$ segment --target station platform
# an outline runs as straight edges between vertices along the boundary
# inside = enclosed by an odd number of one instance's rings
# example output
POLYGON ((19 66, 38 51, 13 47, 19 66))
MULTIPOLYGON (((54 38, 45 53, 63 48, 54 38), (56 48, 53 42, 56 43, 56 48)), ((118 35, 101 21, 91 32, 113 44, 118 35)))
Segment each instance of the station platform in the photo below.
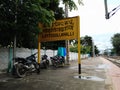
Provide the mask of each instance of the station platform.
POLYGON ((42 69, 40 74, 38 75, 35 73, 34 73, 23 78, 16 78, 10 75, 3 73, 0 74, 0 90, 120 90, 119 86, 120 80, 120 68, 119 68, 110 62, 106 59, 102 57, 96 57, 94 58, 89 58, 81 60, 81 74, 78 74, 78 64, 77 60, 74 60, 70 61, 70 65, 65 65, 64 67, 60 67, 55 69, 53 69, 51 65, 48 69, 42 69))

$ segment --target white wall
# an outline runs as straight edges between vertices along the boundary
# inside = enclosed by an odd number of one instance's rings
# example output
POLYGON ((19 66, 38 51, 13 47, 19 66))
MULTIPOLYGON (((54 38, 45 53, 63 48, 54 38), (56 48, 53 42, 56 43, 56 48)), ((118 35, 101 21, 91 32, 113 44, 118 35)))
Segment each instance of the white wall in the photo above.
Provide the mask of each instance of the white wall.
MULTIPOLYGON (((8 67, 9 57, 9 55, 10 53, 8 48, 0 48, 0 70, 8 67)), ((16 51, 16 57, 24 57, 24 58, 34 53, 38 52, 37 49, 32 50, 25 48, 17 48, 16 51)), ((52 51, 54 50, 48 50, 44 51, 46 50, 41 50, 41 55, 44 55, 46 53, 47 56, 48 54, 48 58, 53 57, 51 56, 57 55, 57 50, 52 51)), ((71 53, 69 53, 70 59, 71 60, 77 60, 78 58, 78 53, 69 52, 71 53)), ((81 55, 81 58, 85 58, 89 56, 87 55, 81 55)))

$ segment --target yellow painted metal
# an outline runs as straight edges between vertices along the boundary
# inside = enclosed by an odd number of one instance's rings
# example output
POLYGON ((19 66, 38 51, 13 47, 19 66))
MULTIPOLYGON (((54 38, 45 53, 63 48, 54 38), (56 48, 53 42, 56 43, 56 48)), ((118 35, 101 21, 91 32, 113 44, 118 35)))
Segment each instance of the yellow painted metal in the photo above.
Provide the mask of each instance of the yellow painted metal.
POLYGON ((81 57, 80 52, 80 17, 78 15, 78 27, 77 25, 78 29, 78 64, 81 64, 81 61, 80 58, 81 60, 80 55, 81 57))
POLYGON ((40 65, 40 50, 41 46, 40 39, 40 33, 38 36, 38 62, 40 65))
MULTIPOLYGON (((66 19, 57 20, 54 22, 53 22, 51 27, 47 27, 43 26, 42 30, 43 30, 41 34, 40 33, 41 42, 51 41, 66 40, 77 39, 78 37, 78 25, 79 27, 78 22, 79 19, 78 18, 80 17, 76 16, 78 17, 64 18, 66 19)), ((38 26, 41 27, 41 25, 38 26)))
MULTIPOLYGON (((51 41, 62 40, 66 40, 77 39, 78 41, 78 64, 81 64, 80 55, 80 18, 79 16, 75 16, 77 17, 68 18, 60 20, 58 20, 54 22, 53 21, 52 27, 42 27, 43 30, 42 33, 39 34, 38 39, 38 63, 40 63, 40 46, 41 48, 40 44, 41 46, 40 42, 51 41)), ((41 28, 41 24, 39 24, 40 29, 41 28)))

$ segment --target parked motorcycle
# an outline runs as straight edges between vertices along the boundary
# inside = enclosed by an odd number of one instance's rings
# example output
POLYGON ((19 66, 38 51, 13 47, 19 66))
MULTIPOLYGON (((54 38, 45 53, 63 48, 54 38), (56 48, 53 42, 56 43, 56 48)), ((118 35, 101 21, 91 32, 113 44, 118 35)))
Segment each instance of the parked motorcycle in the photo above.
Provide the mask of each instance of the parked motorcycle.
POLYGON ((21 77, 25 77, 27 73, 37 72, 35 73, 39 74, 40 72, 40 64, 36 61, 36 57, 35 56, 37 53, 33 54, 31 56, 24 58, 22 58, 18 57, 14 59, 14 64, 15 72, 17 76, 23 78, 21 77))
POLYGON ((40 66, 41 64, 41 68, 43 68, 47 69, 49 66, 49 62, 48 57, 45 53, 45 55, 42 55, 42 58, 40 66))
POLYGON ((56 67, 63 66, 64 66, 65 62, 65 58, 62 56, 52 56, 54 57, 50 57, 53 67, 58 68, 56 67))

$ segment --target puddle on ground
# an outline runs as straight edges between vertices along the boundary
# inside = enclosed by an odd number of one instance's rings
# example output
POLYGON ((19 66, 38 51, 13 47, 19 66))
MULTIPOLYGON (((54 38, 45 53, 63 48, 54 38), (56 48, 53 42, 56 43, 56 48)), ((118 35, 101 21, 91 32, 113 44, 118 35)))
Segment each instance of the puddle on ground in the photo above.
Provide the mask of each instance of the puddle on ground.
POLYGON ((87 80, 98 81, 103 81, 105 80, 96 76, 81 76, 77 75, 79 76, 74 76, 74 78, 87 80))
POLYGON ((5 79, 0 79, 0 82, 9 82, 5 79))
POLYGON ((101 70, 96 70, 94 71, 100 72, 104 72, 104 70, 99 69, 101 70))
POLYGON ((73 67, 69 67, 69 69, 74 69, 74 70, 78 69, 78 66, 71 66, 73 67))
MULTIPOLYGON (((85 65, 81 66, 81 68, 86 69, 94 69, 96 67, 92 65, 86 65, 84 66, 85 65)), ((78 66, 71 66, 73 67, 69 67, 69 69, 74 69, 74 70, 78 69, 78 66)))
POLYGON ((15 78, 9 77, 2 77, 4 78, 0 78, 0 82, 8 82, 13 80, 15 78))
POLYGON ((100 64, 96 67, 99 69, 108 69, 109 67, 109 65, 105 64, 100 64))

